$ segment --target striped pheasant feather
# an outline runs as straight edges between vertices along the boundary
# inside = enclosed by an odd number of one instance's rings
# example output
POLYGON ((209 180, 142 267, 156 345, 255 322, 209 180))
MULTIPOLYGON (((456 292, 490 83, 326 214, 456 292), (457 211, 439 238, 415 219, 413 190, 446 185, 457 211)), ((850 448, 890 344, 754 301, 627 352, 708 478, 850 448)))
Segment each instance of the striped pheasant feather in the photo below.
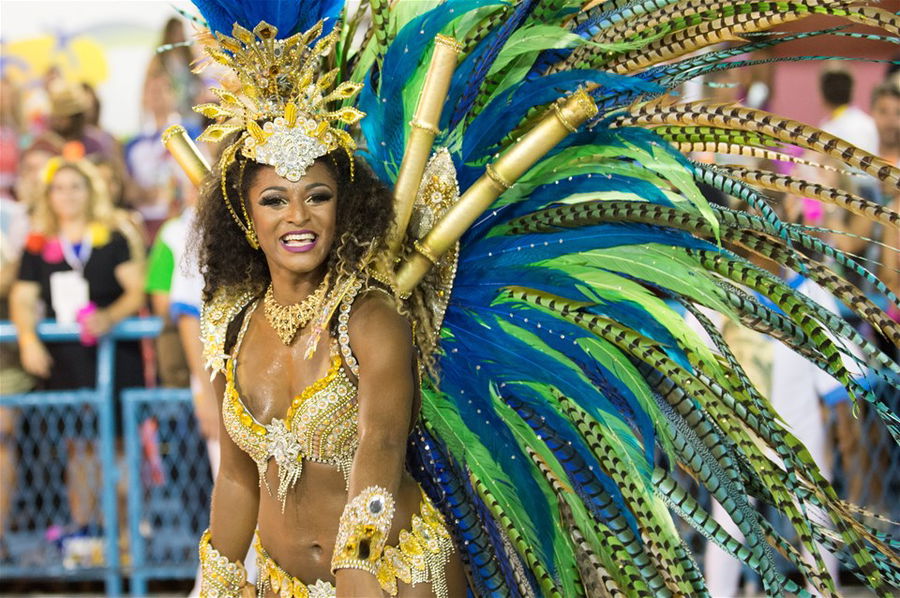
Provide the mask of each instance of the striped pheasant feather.
POLYGON ((900 188, 900 170, 884 160, 814 127, 758 110, 734 105, 712 105, 700 102, 671 105, 665 105, 657 102, 634 107, 626 114, 615 118, 614 126, 694 125, 720 127, 748 131, 757 131, 768 136, 837 158, 847 164, 893 186, 900 188))

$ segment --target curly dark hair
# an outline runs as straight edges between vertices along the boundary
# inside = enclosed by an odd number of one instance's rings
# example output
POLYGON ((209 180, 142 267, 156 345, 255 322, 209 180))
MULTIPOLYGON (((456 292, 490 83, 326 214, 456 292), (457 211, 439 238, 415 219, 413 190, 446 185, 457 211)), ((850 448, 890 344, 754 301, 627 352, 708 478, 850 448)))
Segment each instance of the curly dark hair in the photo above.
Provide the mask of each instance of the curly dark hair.
MULTIPOLYGON (((374 174, 366 162, 359 156, 350 157, 341 148, 319 159, 330 169, 338 185, 337 194, 335 244, 329 258, 328 269, 343 274, 360 271, 367 256, 386 250, 388 233, 394 217, 392 192, 374 174)), ((205 181, 197 209, 197 247, 204 280, 204 300, 209 301, 217 289, 228 287, 263 289, 271 279, 266 260, 261 250, 251 248, 239 226, 234 222, 222 193, 221 174, 217 169, 205 181)), ((229 201, 237 214, 242 214, 238 199, 246 201, 247 192, 262 165, 239 154, 224 171, 229 201)))

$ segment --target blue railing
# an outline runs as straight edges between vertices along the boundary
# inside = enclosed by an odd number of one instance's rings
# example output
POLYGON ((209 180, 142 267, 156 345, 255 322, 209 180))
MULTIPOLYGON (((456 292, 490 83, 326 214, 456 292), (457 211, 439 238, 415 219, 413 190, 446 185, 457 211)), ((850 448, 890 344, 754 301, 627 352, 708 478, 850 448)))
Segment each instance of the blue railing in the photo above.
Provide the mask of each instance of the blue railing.
MULTIPOLYGON (((188 389, 164 389, 129 389, 122 392, 125 437, 132 440, 151 433, 158 451, 156 475, 161 477, 156 482, 132 483, 128 485, 128 523, 131 542, 130 589, 132 596, 146 596, 148 579, 193 579, 198 567, 197 546, 199 537, 208 524, 210 497, 212 482, 205 445, 199 435, 194 417, 191 394, 188 389), (138 427, 151 425, 151 430, 142 434, 138 427)), ((150 460, 141 454, 142 443, 130 440, 125 447, 129 476, 143 472, 149 477, 150 460)))
MULTIPOLYGON (((207 524, 211 479, 206 448, 197 430, 189 389, 125 389, 121 397, 127 488, 127 518, 128 556, 125 563, 120 557, 120 508, 116 495, 121 473, 116 464, 116 431, 114 386, 115 346, 120 341, 157 337, 162 323, 156 318, 128 319, 99 341, 96 388, 0 395, 0 406, 18 412, 16 433, 20 458, 13 510, 13 528, 9 543, 14 558, 8 563, 0 563, 0 579, 104 580, 108 596, 122 596, 124 577, 130 578, 130 594, 147 596, 149 579, 192 579, 197 567, 196 541, 207 524), (64 440, 74 433, 96 441, 100 473, 98 519, 104 523, 102 567, 67 566, 48 531, 67 519, 64 440)), ((894 499, 900 492, 900 450, 890 437, 872 409, 863 409, 858 425, 863 445, 846 462, 833 453, 835 485, 841 497, 849 497, 894 521, 900 519, 900 504, 894 499)), ((78 340, 78 327, 43 321, 36 332, 47 343, 78 340)), ((702 561, 703 538, 686 526, 680 526, 687 542, 702 561)), ((879 386, 874 390, 896 411, 900 411, 900 392, 879 386)), ((0 342, 14 342, 16 331, 8 322, 0 322, 0 342)), ((703 503, 709 501, 702 491, 696 494, 703 503)), ((829 427, 837 425, 832 416, 829 427)))
MULTIPOLYGON (((116 489, 119 479, 115 450, 116 426, 114 411, 115 346, 117 342, 158 336, 162 326, 158 318, 124 320, 98 342, 96 383, 95 388, 70 391, 45 391, 0 395, 0 407, 24 411, 61 409, 62 429, 66 428, 66 421, 81 423, 81 434, 97 440, 101 476, 100 503, 104 528, 103 567, 68 568, 58 559, 43 559, 31 558, 12 560, 12 565, 0 565, 0 576, 4 579, 48 578, 97 579, 105 581, 107 595, 117 596, 122 594, 122 565, 118 548, 119 530, 119 514, 116 489)), ((32 537, 45 533, 37 542, 49 543, 53 539, 46 536, 46 530, 59 524, 59 509, 43 508, 45 502, 62 502, 58 485, 62 476, 40 476, 29 470, 25 459, 20 459, 17 493, 24 492, 30 507, 41 506, 38 519, 26 523, 32 537), (34 484, 35 479, 44 477, 45 484, 34 484)), ((21 420, 32 424, 32 434, 37 433, 37 442, 33 443, 35 454, 47 461, 43 464, 59 472, 60 447, 50 441, 66 433, 26 415, 21 420)), ((66 325, 46 320, 38 324, 37 333, 44 342, 50 343, 79 340, 78 324, 66 325)), ((0 342, 16 342, 16 329, 8 321, 0 324, 0 342)), ((10 541, 11 549, 22 544, 10 541)))

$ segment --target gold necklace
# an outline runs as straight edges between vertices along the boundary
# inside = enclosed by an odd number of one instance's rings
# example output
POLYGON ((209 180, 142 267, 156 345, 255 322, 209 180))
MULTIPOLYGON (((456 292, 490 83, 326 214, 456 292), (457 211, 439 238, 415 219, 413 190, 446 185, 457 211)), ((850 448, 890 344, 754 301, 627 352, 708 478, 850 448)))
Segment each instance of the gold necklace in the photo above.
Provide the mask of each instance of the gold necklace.
POLYGON ((264 314, 270 325, 285 345, 291 344, 299 329, 307 325, 322 307, 328 286, 326 278, 316 289, 300 302, 289 305, 280 305, 275 298, 272 283, 268 286, 264 299, 264 314))

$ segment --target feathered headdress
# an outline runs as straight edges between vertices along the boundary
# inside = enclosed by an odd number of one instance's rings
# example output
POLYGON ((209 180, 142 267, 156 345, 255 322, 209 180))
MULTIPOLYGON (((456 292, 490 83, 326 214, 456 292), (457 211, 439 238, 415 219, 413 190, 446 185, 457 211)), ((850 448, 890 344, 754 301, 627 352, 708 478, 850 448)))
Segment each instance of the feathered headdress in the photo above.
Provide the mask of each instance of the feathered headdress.
MULTIPOLYGON (((331 51, 337 39, 335 32, 322 36, 324 21, 320 21, 310 29, 283 39, 277 39, 278 29, 263 20, 251 32, 235 22, 231 37, 219 34, 215 36, 216 43, 205 49, 212 59, 230 69, 238 78, 240 88, 237 94, 222 88, 211 89, 221 102, 196 105, 195 110, 210 118, 224 121, 210 125, 199 139, 217 143, 230 134, 242 132, 236 143, 244 157, 273 166, 281 177, 296 182, 316 159, 339 147, 351 153, 356 147, 353 137, 334 124, 353 125, 365 115, 353 106, 328 110, 329 103, 350 99, 362 88, 362 84, 346 81, 334 86, 338 70, 319 75, 320 60, 331 51)), ((234 154, 226 151, 223 158, 234 154)))

